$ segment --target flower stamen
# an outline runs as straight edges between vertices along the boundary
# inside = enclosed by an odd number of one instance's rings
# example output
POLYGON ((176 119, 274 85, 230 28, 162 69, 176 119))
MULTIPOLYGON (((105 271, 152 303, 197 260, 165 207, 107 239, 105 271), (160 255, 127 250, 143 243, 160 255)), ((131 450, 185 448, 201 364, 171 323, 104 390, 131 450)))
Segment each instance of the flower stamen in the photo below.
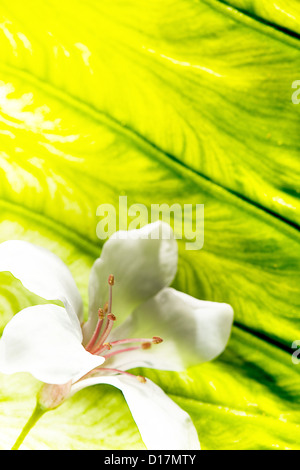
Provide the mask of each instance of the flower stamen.
POLYGON ((108 279, 109 289, 109 296, 108 309, 108 313, 111 313, 112 309, 112 287, 114 284, 114 276, 111 274, 108 279))
POLYGON ((87 351, 91 351, 99 335, 102 328, 105 316, 104 311, 104 310, 100 308, 98 311, 98 320, 95 331, 87 345, 85 347, 87 351))
POLYGON ((163 339, 159 337, 153 337, 152 339, 150 338, 131 338, 119 340, 111 342, 110 343, 112 347, 115 346, 123 344, 134 343, 138 342, 139 343, 146 343, 159 344, 164 341, 163 340, 163 339))
POLYGON ((113 327, 114 323, 116 319, 115 315, 111 314, 111 313, 107 315, 107 320, 106 325, 102 334, 98 340, 92 352, 94 354, 99 354, 101 350, 102 351, 105 340, 107 339, 113 327))
POLYGON ((146 383, 146 379, 142 376, 137 376, 128 372, 117 369, 111 368, 101 368, 101 370, 112 372, 114 372, 118 374, 126 375, 134 378, 138 380, 142 383, 146 383))
MULTIPOLYGON (((108 276, 109 294, 109 300, 104 305, 103 309, 100 308, 98 312, 98 321, 94 332, 86 347, 86 350, 95 355, 101 354, 106 360, 115 355, 136 350, 147 350, 151 348, 153 344, 159 344, 164 340, 158 336, 154 336, 151 338, 131 338, 123 339, 111 342, 105 342, 109 336, 117 317, 112 312, 112 288, 115 282, 114 276, 112 274, 108 276), (111 351, 113 352, 108 352, 114 347, 123 344, 128 346, 121 349, 111 351), (141 343, 137 346, 130 346, 130 343, 141 343), (104 323, 106 317, 106 323, 104 323)), ((98 371, 109 371, 132 376, 138 379, 141 383, 145 383, 146 379, 142 376, 136 376, 122 370, 103 367, 99 367, 90 372, 92 374, 98 371)))
POLYGON ((131 347, 122 349, 115 351, 113 351, 107 354, 103 354, 103 356, 106 360, 107 359, 110 357, 114 356, 118 354, 135 350, 137 350, 141 349, 141 346, 137 346, 139 347, 131 347))
POLYGON ((141 376, 136 376, 136 377, 140 383, 146 383, 146 381, 147 381, 145 377, 141 376))
POLYGON ((97 367, 84 376, 84 378, 87 378, 94 375, 94 374, 100 372, 98 371, 103 371, 114 372, 117 374, 127 375, 136 379, 140 382, 142 383, 146 383, 146 378, 142 376, 137 376, 128 372, 113 368, 97 367))
POLYGON ((163 339, 160 337, 156 336, 155 335, 152 339, 153 344, 159 344, 163 342, 163 339))

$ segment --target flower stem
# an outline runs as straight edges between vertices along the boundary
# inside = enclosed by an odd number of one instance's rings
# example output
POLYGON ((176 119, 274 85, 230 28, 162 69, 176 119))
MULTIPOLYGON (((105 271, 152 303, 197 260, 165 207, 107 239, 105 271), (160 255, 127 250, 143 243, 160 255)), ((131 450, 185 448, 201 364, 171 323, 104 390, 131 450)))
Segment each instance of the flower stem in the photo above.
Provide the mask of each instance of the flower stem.
POLYGON ((38 403, 37 403, 36 407, 28 421, 25 425, 22 431, 11 450, 18 450, 25 438, 36 423, 46 411, 49 411, 38 403))

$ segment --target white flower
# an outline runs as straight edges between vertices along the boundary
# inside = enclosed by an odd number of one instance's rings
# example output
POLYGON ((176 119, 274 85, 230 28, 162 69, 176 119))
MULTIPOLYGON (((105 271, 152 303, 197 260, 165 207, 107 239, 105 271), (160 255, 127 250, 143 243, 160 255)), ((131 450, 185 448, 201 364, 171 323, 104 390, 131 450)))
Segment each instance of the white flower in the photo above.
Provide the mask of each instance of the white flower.
POLYGON ((142 367, 176 371, 213 359, 223 351, 229 339, 233 318, 232 308, 227 304, 202 301, 169 287, 176 273, 178 252, 171 228, 166 224, 157 221, 138 230, 116 233, 105 243, 100 257, 93 265, 90 278, 89 291, 90 300, 88 321, 83 324, 83 304, 78 290, 69 270, 61 260, 49 251, 23 241, 8 241, 0 245, 0 271, 10 271, 30 291, 48 300, 60 300, 65 308, 52 304, 40 305, 27 308, 16 314, 6 327, 0 342, 0 372, 8 374, 28 371, 39 380, 48 384, 59 384, 72 383, 70 395, 87 386, 103 383, 113 385, 122 391, 141 434, 143 440, 148 449, 200 449, 197 433, 189 416, 179 407, 156 385, 148 379, 134 376, 126 371, 135 367, 142 367))

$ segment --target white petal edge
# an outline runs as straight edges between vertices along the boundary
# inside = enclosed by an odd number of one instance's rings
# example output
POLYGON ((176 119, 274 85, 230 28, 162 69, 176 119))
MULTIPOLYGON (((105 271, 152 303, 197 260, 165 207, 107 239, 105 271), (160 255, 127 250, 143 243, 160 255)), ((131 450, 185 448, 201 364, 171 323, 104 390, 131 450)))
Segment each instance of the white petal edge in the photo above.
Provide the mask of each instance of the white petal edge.
POLYGON ((150 338, 158 336, 163 338, 163 343, 155 345, 150 349, 126 352, 115 356, 107 361, 107 367, 126 370, 136 367, 145 367, 163 370, 180 371, 194 365, 209 361, 220 355, 225 349, 230 337, 233 320, 233 308, 227 304, 200 300, 171 288, 165 288, 154 297, 138 307, 135 311, 124 323, 114 330, 108 339, 109 342, 123 338, 150 338))
POLYGON ((63 302, 69 314, 72 321, 76 326, 80 339, 82 335, 80 327, 80 322, 83 316, 83 306, 81 297, 75 282, 70 271, 60 258, 50 251, 46 249, 22 240, 10 240, 0 244, 0 271, 7 271, 12 273, 14 277, 20 280, 26 289, 47 300, 59 300, 63 302))
POLYGON ((15 315, 5 328, 0 341, 0 373, 11 374, 19 372, 29 372, 40 381, 51 384, 64 384, 71 380, 75 381, 82 377, 91 370, 101 365, 105 360, 100 356, 94 356, 86 351, 80 342, 71 322, 68 314, 64 308, 51 304, 47 305, 40 305, 27 308, 15 315))
POLYGON ((98 384, 109 384, 121 390, 137 425, 144 443, 149 450, 200 450, 200 445, 197 432, 189 415, 164 393, 162 389, 155 384, 150 380, 146 378, 146 383, 140 383, 136 378, 123 376, 103 377, 98 376, 93 378, 85 379, 72 386, 71 395, 86 387, 98 384))
POLYGON ((111 273, 115 276, 115 284, 113 290, 113 310, 119 322, 123 321, 141 303, 153 296, 163 288, 170 285, 174 278, 177 270, 178 254, 178 247, 171 226, 161 221, 157 221, 140 229, 116 232, 104 245, 101 256, 94 264, 91 271, 89 290, 90 305, 89 314, 89 320, 84 328, 85 338, 89 338, 96 324, 98 310, 108 299, 108 278, 111 273))

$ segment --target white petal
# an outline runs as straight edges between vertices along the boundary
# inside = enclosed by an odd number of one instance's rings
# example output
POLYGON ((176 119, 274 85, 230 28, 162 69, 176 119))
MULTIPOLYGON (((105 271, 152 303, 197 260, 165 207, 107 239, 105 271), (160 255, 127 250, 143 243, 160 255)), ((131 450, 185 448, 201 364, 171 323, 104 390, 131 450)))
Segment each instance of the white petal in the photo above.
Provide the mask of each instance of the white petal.
POLYGON ((79 340, 68 315, 64 308, 54 305, 38 305, 23 310, 14 316, 5 328, 0 343, 0 372, 7 374, 19 372, 28 372, 41 381, 52 384, 62 384, 71 380, 75 381, 104 362, 102 357, 92 355, 85 350, 79 340))
POLYGON ((108 384, 116 387, 121 390, 129 407, 133 417, 138 427, 144 443, 149 450, 199 450, 200 446, 197 432, 189 415, 170 399, 163 391, 163 390, 148 379, 144 383, 140 383, 137 379, 123 376, 105 377, 97 377, 83 380, 72 386, 72 394, 88 386, 98 384, 108 384))
POLYGON ((123 370, 127 370, 131 368, 141 366, 165 370, 181 370, 200 363, 212 360, 223 352, 229 340, 233 319, 233 311, 230 305, 216 302, 202 301, 171 288, 165 288, 153 298, 138 307, 125 323, 114 330, 108 341, 124 338, 150 338, 157 336, 163 338, 163 343, 155 345, 150 349, 129 352, 117 355, 107 363, 107 367, 111 367, 123 370))
POLYGON ((80 323, 83 311, 82 300, 80 294, 71 273, 61 259, 51 252, 43 248, 24 241, 12 240, 0 244, 0 271, 8 271, 12 273, 14 277, 20 280, 25 287, 33 293, 42 297, 47 300, 59 300, 63 302, 71 318, 73 323, 77 325, 78 332, 81 336, 80 323))
POLYGON ((172 230, 169 225, 159 221, 148 225, 139 230, 116 232, 104 245, 101 256, 94 264, 91 274, 89 291, 90 301, 90 312, 89 321, 85 327, 85 331, 87 338, 95 326, 97 319, 97 311, 108 299, 108 278, 111 273, 115 276, 115 284, 113 288, 113 312, 117 317, 119 323, 125 319, 139 304, 152 296, 171 283, 176 274, 178 257, 178 248, 172 230))

